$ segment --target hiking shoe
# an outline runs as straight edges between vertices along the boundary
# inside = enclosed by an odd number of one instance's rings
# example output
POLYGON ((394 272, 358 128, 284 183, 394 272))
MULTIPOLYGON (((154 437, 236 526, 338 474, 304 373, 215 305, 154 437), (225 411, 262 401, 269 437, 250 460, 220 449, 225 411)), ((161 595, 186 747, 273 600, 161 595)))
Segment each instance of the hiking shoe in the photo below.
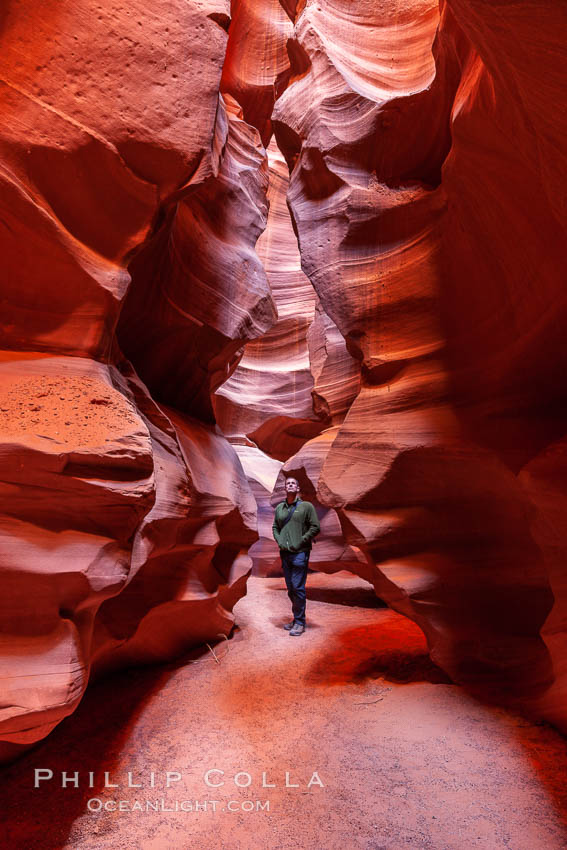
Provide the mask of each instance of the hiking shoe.
POLYGON ((300 635, 305 631, 304 626, 298 623, 294 623, 289 633, 292 636, 296 636, 300 635))
POLYGON ((290 631, 293 627, 294 625, 294 621, 291 621, 291 622, 284 624, 283 628, 288 631, 290 631))

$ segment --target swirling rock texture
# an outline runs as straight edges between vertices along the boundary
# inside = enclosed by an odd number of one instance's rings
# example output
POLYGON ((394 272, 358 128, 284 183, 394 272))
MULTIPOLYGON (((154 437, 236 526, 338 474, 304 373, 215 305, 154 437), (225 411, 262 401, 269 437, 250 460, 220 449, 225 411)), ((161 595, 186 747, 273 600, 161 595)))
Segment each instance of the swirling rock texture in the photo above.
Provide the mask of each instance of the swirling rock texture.
POLYGON ((157 399, 209 422, 214 421, 210 396, 238 364, 244 341, 266 332, 274 322, 277 314, 264 269, 254 250, 256 240, 265 227, 267 211, 266 194, 268 179, 266 155, 257 132, 242 120, 239 106, 227 95, 228 110, 220 96, 212 150, 223 153, 217 172, 205 178, 199 172, 160 208, 164 221, 157 223, 155 233, 130 265, 133 283, 120 318, 118 336, 122 350, 135 362, 138 371, 157 399))
POLYGON ((276 556, 268 525, 284 472, 293 471, 320 512, 324 531, 311 562, 328 571, 346 567, 372 581, 379 596, 423 628, 434 660, 458 682, 566 726, 565 630, 564 372, 565 114, 560 112, 566 10, 551 0, 395 0, 260 0, 146 0, 62 3, 9 0, 0 14, 0 95, 5 116, 0 134, 0 242, 4 264, 0 372, 2 516, 0 542, 3 701, 0 711, 0 756, 9 757, 41 738, 77 706, 90 675, 128 664, 165 658, 232 628, 231 608, 244 591, 259 512, 256 570, 268 573, 276 556))
MULTIPOLYGON (((287 166, 273 139, 268 149, 269 171, 268 199, 270 206, 266 229, 257 242, 257 253, 263 264, 278 312, 278 321, 262 337, 246 343, 238 367, 213 397, 216 418, 223 432, 235 446, 249 477, 259 509, 259 540, 250 550, 255 574, 275 575, 281 572, 278 550, 272 535, 273 512, 271 494, 281 463, 296 453, 305 442, 344 417, 359 388, 359 367, 346 349, 345 341, 334 323, 324 311, 309 280, 301 270, 301 260, 286 200, 289 182, 287 166)), ((315 568, 338 561, 338 550, 324 551, 319 545, 311 563, 315 568)), ((324 525, 322 538, 328 546, 331 542, 324 525)), ((339 527, 334 530, 333 536, 342 536, 339 527)))
POLYGON ((94 618, 103 600, 120 592, 129 579, 133 535, 155 500, 154 468, 150 435, 142 418, 121 392, 114 387, 111 368, 89 359, 12 352, 3 354, 0 371, 0 405, 2 409, 1 462, 2 523, 1 540, 2 602, 0 610, 2 641, 2 708, 0 718, 1 756, 9 756, 44 736, 67 714, 76 708, 88 681, 94 618))
POLYGON ((286 202, 288 176, 286 164, 274 143, 269 149, 269 198, 270 210, 266 229, 258 241, 257 250, 266 272, 277 310, 277 322, 260 338, 247 343, 236 370, 217 392, 214 399, 216 418, 224 434, 234 441, 251 440, 262 450, 282 461, 296 452, 308 438, 316 435, 326 423, 314 413, 312 400, 313 378, 311 374, 307 332, 314 319, 316 295, 311 284, 301 270, 301 261, 286 202))
POLYGON ((230 36, 222 75, 221 90, 230 94, 242 105, 245 120, 259 130, 264 143, 267 147, 272 133, 271 114, 276 98, 286 87, 290 74, 290 60, 286 45, 293 32, 293 25, 286 4, 276 0, 231 0, 230 36))
POLYGON ((45 735, 79 703, 90 676, 126 664, 160 660, 232 630, 234 602, 243 595, 251 563, 246 550, 257 539, 255 502, 235 452, 213 423, 210 392, 236 366, 243 342, 270 327, 276 311, 254 243, 265 224, 267 163, 257 130, 244 122, 239 104, 219 90, 227 39, 227 2, 118 2, 62 4, 12 0, 0 12, 0 95, 5 114, 0 139, 0 238, 4 265, 0 370, 0 488, 2 495, 0 570, 2 574, 0 758, 10 758, 45 735), (173 410, 154 401, 138 374, 162 389, 155 396, 176 406, 173 410), (136 363, 137 372, 121 352, 120 343, 136 363), (122 308, 129 318, 115 333, 122 308))
POLYGON ((308 478, 319 502, 337 511, 347 541, 366 557, 378 595, 422 626, 433 657, 456 681, 535 711, 565 728, 564 583, 560 577, 565 543, 563 499, 558 497, 565 418, 561 375, 565 369, 564 286, 565 207, 561 197, 565 123, 554 107, 561 99, 561 39, 566 13, 555 4, 461 0, 386 4, 307 1, 295 22, 291 83, 276 104, 272 117, 278 141, 292 170, 288 197, 305 269, 324 308, 361 362, 363 385, 344 420, 323 450, 309 443, 283 467, 308 478))
MULTIPOLYGON (((176 1, 149 6, 142 0, 126 5, 114 0, 96 6, 83 2, 63 4, 54 0, 39 4, 31 0, 11 0, 3 6, 1 20, 0 97, 4 117, 2 135, 2 251, 5 273, 3 284, 3 347, 44 350, 99 357, 107 355, 129 279, 124 266, 149 232, 160 203, 198 172, 215 170, 211 136, 218 104, 218 90, 227 35, 197 2, 176 1), (191 35, 195 42, 192 51, 186 48, 191 35)), ((225 3, 210 4, 224 11, 225 3)))
POLYGON ((0 365, 0 405, 3 415, 0 490, 2 494, 1 560, 4 592, 1 605, 3 705, 0 720, 3 758, 40 739, 77 706, 92 672, 166 658, 233 628, 232 606, 245 591, 245 578, 251 568, 246 549, 256 538, 256 507, 236 455, 225 439, 208 426, 159 409, 126 362, 119 369, 89 359, 6 352, 0 365))

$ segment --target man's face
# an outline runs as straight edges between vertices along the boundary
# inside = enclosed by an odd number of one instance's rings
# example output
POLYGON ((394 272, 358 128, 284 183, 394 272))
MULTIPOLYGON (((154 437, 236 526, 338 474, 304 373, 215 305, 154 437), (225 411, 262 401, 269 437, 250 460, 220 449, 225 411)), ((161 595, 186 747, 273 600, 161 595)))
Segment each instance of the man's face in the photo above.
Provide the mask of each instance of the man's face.
POLYGON ((285 481, 285 488, 286 494, 297 494, 299 491, 299 485, 298 481, 294 478, 287 478, 285 481))

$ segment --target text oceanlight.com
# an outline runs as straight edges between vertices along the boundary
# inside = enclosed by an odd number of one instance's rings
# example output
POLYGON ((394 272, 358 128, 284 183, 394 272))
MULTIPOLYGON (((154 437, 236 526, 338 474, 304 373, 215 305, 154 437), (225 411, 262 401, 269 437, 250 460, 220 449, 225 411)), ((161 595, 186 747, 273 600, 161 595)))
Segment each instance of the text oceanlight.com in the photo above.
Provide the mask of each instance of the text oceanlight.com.
POLYGON ((87 809, 92 812, 169 812, 173 813, 177 812, 196 813, 210 811, 214 812, 221 811, 236 812, 240 813, 245 812, 270 811, 270 800, 230 800, 226 802, 215 800, 168 800, 164 799, 128 800, 104 800, 96 796, 87 801, 87 809))

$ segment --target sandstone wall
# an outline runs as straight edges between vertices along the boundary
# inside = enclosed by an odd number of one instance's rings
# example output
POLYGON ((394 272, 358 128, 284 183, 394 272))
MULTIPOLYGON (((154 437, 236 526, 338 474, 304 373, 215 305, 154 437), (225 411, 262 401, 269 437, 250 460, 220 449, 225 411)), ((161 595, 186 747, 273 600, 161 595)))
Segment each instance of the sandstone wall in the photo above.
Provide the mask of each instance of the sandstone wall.
POLYGON ((285 471, 294 472, 321 515, 323 533, 313 551, 313 566, 330 571, 347 567, 374 583, 377 594, 424 629, 433 659, 455 679, 482 694, 521 706, 565 728, 565 436, 565 113, 561 112, 566 11, 551 0, 397 0, 388 4, 365 0, 206 0, 59 3, 8 0, 0 14, 0 246, 4 263, 0 352, 0 565, 6 590, 0 610, 3 701, 0 716, 1 755, 7 758, 40 739, 77 706, 91 673, 169 656, 228 632, 250 568, 269 574, 278 560, 269 527, 285 471))
POLYGON ((427 2, 355 5, 333 0, 327 3, 307 3, 295 22, 293 55, 301 57, 272 115, 278 141, 292 170, 288 196, 305 269, 326 311, 362 364, 362 388, 339 428, 327 436, 324 450, 314 439, 283 467, 307 476, 319 502, 337 511, 347 541, 365 555, 378 594, 422 626, 434 659, 456 679, 479 691, 526 706, 565 727, 564 691, 561 559, 564 548, 556 472, 551 471, 566 429, 561 375, 564 370, 564 205, 558 201, 564 116, 557 115, 553 105, 561 99, 560 31, 565 28, 565 12, 552 3, 427 2))
POLYGON ((251 562, 246 550, 257 538, 256 505, 236 453, 214 425, 209 393, 235 368, 244 341, 267 330, 276 317, 272 297, 253 245, 266 223, 267 162, 258 132, 244 121, 239 105, 219 91, 227 42, 228 4, 224 2, 123 3, 113 0, 101 4, 9 1, 0 14, 0 94, 4 115, 0 137, 0 246, 4 260, 0 365, 0 570, 2 574, 0 757, 9 758, 40 739, 77 706, 91 675, 128 664, 160 660, 231 632, 233 605, 244 593, 251 562))

